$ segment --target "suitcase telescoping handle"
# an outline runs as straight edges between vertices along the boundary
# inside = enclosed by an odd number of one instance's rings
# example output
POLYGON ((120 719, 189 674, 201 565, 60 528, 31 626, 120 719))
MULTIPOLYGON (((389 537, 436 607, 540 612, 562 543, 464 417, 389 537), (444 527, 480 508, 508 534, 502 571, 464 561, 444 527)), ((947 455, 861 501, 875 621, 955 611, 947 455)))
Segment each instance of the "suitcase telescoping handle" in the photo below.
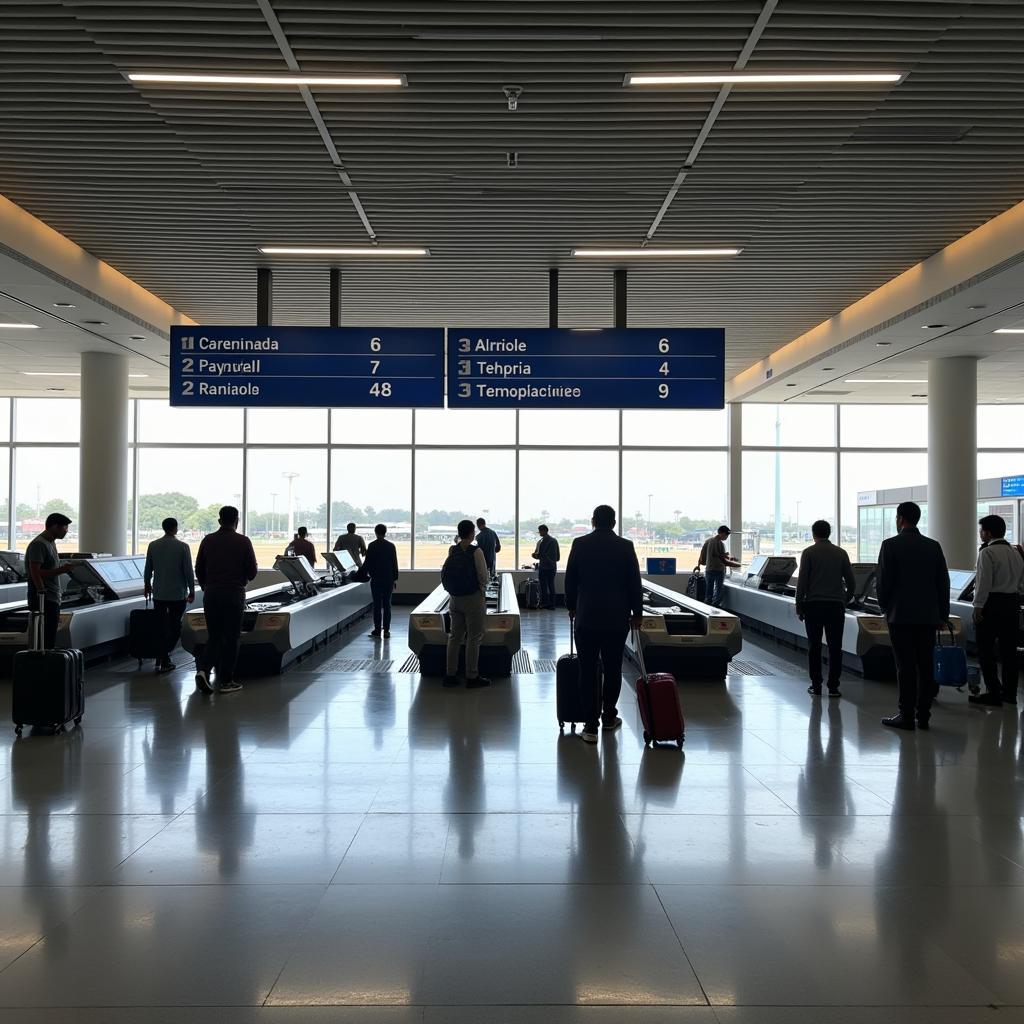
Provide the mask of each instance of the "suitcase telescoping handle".
POLYGON ((947 631, 950 639, 949 646, 953 647, 957 646, 956 636, 951 622, 947 622, 937 627, 937 646, 945 646, 943 641, 947 631))
POLYGON ((635 649, 642 678, 645 684, 648 682, 648 674, 646 668, 641 644, 640 631, 634 627, 632 630, 635 649))
POLYGON ((643 689, 643 696, 646 703, 649 725, 649 733, 652 739, 657 735, 654 717, 654 703, 650 696, 649 680, 643 655, 640 632, 638 628, 632 627, 634 645, 641 674, 640 684, 643 689))
POLYGON ((45 625, 45 595, 41 593, 38 597, 38 606, 34 612, 30 610, 29 636, 29 651, 44 651, 45 625))

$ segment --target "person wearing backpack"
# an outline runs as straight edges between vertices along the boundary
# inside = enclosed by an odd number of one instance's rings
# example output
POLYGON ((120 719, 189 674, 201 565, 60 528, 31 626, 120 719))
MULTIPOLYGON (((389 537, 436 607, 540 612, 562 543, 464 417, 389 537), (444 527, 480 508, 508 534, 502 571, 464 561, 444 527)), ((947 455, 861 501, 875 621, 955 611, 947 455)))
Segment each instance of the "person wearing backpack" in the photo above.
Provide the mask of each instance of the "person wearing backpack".
POLYGON ((457 527, 458 541, 450 550, 441 571, 442 586, 449 595, 449 610, 451 621, 451 629, 447 645, 446 673, 442 684, 449 688, 460 684, 457 676, 460 650, 464 639, 466 646, 465 664, 466 670, 466 687, 472 689, 489 686, 490 680, 478 674, 479 658, 486 622, 486 605, 485 592, 489 582, 489 572, 482 550, 474 545, 475 525, 471 520, 466 519, 459 522, 457 527))

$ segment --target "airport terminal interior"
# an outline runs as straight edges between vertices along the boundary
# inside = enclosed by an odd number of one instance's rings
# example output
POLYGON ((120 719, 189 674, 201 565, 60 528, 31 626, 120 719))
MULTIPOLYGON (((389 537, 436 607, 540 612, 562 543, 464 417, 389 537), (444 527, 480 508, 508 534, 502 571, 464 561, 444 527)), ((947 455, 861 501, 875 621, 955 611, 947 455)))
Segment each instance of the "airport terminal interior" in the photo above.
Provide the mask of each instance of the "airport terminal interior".
POLYGON ((1004 523, 1008 573, 1024 571, 1024 6, 1015 0, 492 0, 206 0, 10 0, 0 4, 0 1024, 970 1024, 1024 1022, 1024 731, 1013 652, 1024 645, 1019 594, 979 572, 979 519, 1004 523), (908 600, 935 599, 935 703, 891 727, 908 676, 889 594, 895 537, 916 506, 921 533, 940 544, 949 578, 901 570, 908 600), (259 567, 245 585, 216 580, 207 544, 193 602, 155 633, 146 556, 172 519, 189 564, 232 507, 259 567), (823 694, 811 671, 798 568, 821 519, 853 567, 823 694), (569 608, 582 639, 625 637, 621 693, 594 728, 569 608), (461 521, 485 521, 500 542, 488 582, 457 590, 451 552, 461 521), (383 529, 398 565, 383 585, 358 547, 383 529), (989 660, 994 616, 985 593, 1011 602, 997 680, 989 660), (602 587, 625 603, 617 626, 586 627, 602 587), (730 563, 720 589, 699 566, 717 535, 730 563), (630 541, 641 579, 632 592, 614 562, 630 541), (223 643, 225 591, 235 594, 241 626, 223 643), (480 601, 479 676, 468 607, 480 601), (614 509, 616 542, 601 534, 603 505, 614 509), (63 576, 41 576, 54 540, 63 576), (375 622, 386 592, 393 618, 375 622))

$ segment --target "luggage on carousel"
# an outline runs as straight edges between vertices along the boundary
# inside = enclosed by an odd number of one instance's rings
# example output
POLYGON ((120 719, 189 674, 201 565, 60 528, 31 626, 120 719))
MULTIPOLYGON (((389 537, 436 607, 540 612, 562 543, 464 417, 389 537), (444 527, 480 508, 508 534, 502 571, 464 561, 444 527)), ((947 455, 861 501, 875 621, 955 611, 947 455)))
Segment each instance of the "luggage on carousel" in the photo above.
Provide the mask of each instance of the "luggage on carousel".
POLYGON ((674 742, 682 749, 685 735, 685 725, 676 680, 672 674, 661 672, 648 675, 644 661, 639 632, 634 630, 634 643, 641 674, 636 683, 637 700, 643 726, 643 736, 645 744, 651 743, 674 742))
POLYGON ((16 733, 20 736, 24 726, 36 726, 60 732, 68 722, 80 723, 84 710, 84 658, 81 650, 43 650, 44 597, 40 596, 39 612, 32 614, 29 629, 29 649, 15 653, 13 661, 12 717, 16 733))

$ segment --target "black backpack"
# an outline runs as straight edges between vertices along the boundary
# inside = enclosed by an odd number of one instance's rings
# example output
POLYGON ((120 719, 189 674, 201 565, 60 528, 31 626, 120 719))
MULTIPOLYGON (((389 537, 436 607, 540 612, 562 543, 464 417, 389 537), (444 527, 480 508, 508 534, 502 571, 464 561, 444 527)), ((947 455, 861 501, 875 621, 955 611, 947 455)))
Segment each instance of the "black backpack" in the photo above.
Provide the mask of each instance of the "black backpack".
POLYGON ((476 571, 475 558, 476 547, 472 545, 466 549, 457 543, 446 558, 441 571, 441 583, 446 592, 452 596, 466 596, 479 591, 479 582, 476 571))

